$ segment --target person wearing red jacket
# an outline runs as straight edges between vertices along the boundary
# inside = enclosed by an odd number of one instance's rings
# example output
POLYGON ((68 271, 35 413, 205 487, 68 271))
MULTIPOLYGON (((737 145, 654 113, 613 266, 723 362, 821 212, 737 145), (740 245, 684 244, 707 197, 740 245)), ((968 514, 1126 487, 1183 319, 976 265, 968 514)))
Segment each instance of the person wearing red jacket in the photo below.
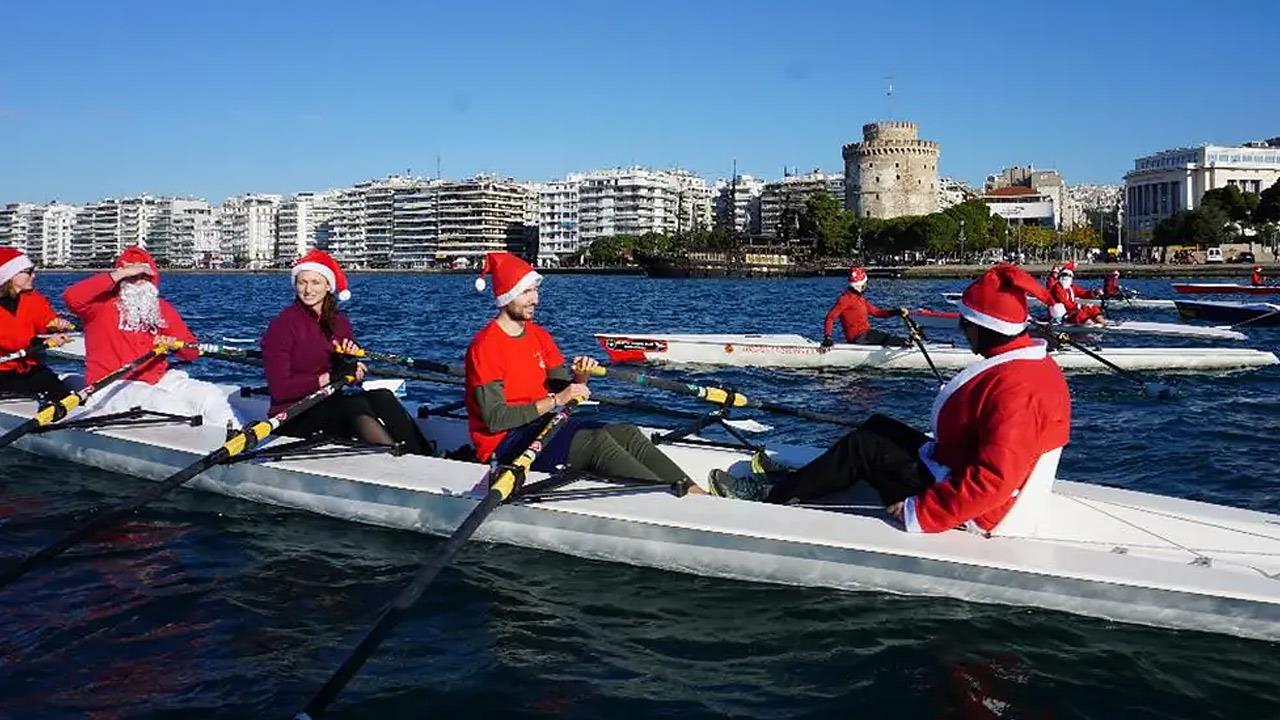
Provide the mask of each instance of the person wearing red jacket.
POLYGON ((1120 270, 1113 270, 1106 276, 1100 297, 1103 299, 1123 299, 1124 294, 1119 282, 1120 278, 1120 270))
MULTIPOLYGON (((354 375, 359 382, 364 379, 365 365, 347 359, 360 350, 347 315, 338 309, 338 302, 351 297, 347 279, 340 265, 326 252, 314 248, 294 262, 291 272, 295 299, 271 321, 261 341, 263 364, 271 399, 270 413, 275 414, 329 384, 337 373, 354 375)), ((357 438, 368 444, 401 447, 408 453, 430 455, 433 450, 413 419, 391 391, 384 389, 349 389, 335 394, 280 427, 280 434, 305 438, 316 434, 347 439, 357 438)))
MULTIPOLYGON (((86 383, 93 383, 159 345, 184 344, 172 355, 179 360, 190 362, 199 356, 196 339, 174 307, 158 295, 159 271, 153 258, 144 248, 133 246, 124 250, 116 260, 114 270, 89 276, 73 284, 64 291, 63 300, 80 321, 84 331, 86 383)), ((202 415, 206 424, 219 427, 241 424, 229 401, 229 392, 216 385, 191 378, 183 371, 170 368, 164 358, 159 356, 93 397, 88 406, 101 413, 123 411, 136 406, 148 410, 186 415, 202 415)))
MULTIPOLYGON (((475 287, 481 292, 485 288, 484 275, 491 275, 498 314, 476 334, 465 355, 465 395, 469 432, 479 462, 511 463, 529 446, 551 415, 571 402, 590 399, 587 381, 597 364, 591 357, 577 356, 566 368, 566 360, 549 333, 534 320, 542 277, 527 262, 510 253, 488 253, 475 287)), ((646 482, 669 484, 677 495, 704 492, 635 425, 620 423, 593 423, 573 418, 543 447, 531 468, 549 473, 560 467, 646 482)))
POLYGON ((902 311, 880 309, 864 297, 863 293, 869 279, 863 267, 854 267, 849 271, 848 287, 838 298, 825 317, 823 347, 828 348, 834 345, 833 333, 835 321, 840 319, 846 342, 853 344, 905 347, 911 345, 907 339, 872 329, 867 316, 885 319, 896 317, 902 311))
POLYGON ((983 357, 944 385, 932 405, 932 436, 883 415, 875 415, 807 465, 796 470, 771 473, 770 484, 746 477, 718 483, 717 494, 776 503, 806 502, 847 489, 861 480, 870 483, 878 492, 887 512, 911 532, 937 533, 962 526, 988 535, 1032 535, 1048 500, 1059 454, 1069 439, 1071 401, 1066 379, 1043 343, 1026 335, 1027 294, 1050 304, 1049 292, 1036 280, 1015 265, 1000 264, 987 271, 964 292, 960 305, 960 327, 973 350, 983 357))
POLYGON ((1253 266, 1250 278, 1250 284, 1256 287, 1265 285, 1265 281, 1263 276, 1261 266, 1253 266))
POLYGON ((1058 280, 1049 290, 1054 304, 1060 304, 1065 312, 1061 317, 1053 317, 1055 321, 1062 321, 1072 324, 1095 324, 1100 325, 1105 323, 1101 307, 1096 305, 1085 305, 1078 302, 1078 298, 1101 298, 1101 293, 1084 287, 1074 288, 1074 274, 1076 267, 1075 262, 1068 262, 1060 272, 1058 280))
POLYGON ((27 350, 28 356, 0 363, 0 394, 57 400, 71 393, 60 378, 41 361, 38 351, 46 345, 60 344, 66 340, 65 336, 55 335, 42 342, 37 336, 50 332, 59 333, 73 329, 72 324, 58 317, 46 297, 34 289, 34 265, 28 256, 15 248, 0 246, 0 356, 6 356, 27 350))

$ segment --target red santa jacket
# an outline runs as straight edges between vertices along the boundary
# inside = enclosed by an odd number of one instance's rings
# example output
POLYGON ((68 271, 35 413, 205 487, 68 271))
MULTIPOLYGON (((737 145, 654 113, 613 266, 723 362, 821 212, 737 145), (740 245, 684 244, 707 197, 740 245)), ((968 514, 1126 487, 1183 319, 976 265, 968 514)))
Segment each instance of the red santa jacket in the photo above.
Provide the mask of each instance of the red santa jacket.
MULTIPOLYGON (((157 335, 169 335, 190 345, 174 354, 180 359, 188 361, 196 359, 198 353, 194 346, 197 341, 172 305, 163 299, 159 300, 161 316, 166 326, 155 332, 127 331, 121 328, 114 282, 109 273, 100 273, 81 280, 64 290, 63 299, 68 307, 80 320, 83 327, 85 348, 86 382, 93 383, 152 349, 157 335)), ((158 359, 129 374, 125 379, 155 384, 167 371, 167 364, 158 359)))
MULTIPOLYGON (((1098 298, 1098 292, 1084 288, 1066 287, 1060 283, 1054 283, 1048 290, 1054 302, 1063 304, 1068 322, 1079 322, 1083 319, 1082 314, 1082 306, 1077 302, 1077 298, 1098 298)), ((1098 314, 1092 312, 1083 314, 1089 316, 1098 314)))
POLYGON ((1251 285, 1256 286, 1260 286, 1264 285, 1264 277, 1259 269, 1255 269, 1251 272, 1250 281, 1251 285))
POLYGON ((997 349, 994 354, 969 366, 942 389, 933 404, 933 441, 922 447, 919 455, 936 477, 935 485, 904 503, 903 520, 911 532, 942 532, 973 521, 982 531, 990 531, 1006 516, 1041 456, 1064 446, 1069 438, 1071 400, 1065 379, 1058 365, 1047 355, 1045 343, 1022 336, 997 349))
MULTIPOLYGON (((6 309, 0 307, 0 355, 7 355, 30 347, 36 335, 48 331, 49 323, 56 319, 56 315, 48 300, 39 292, 32 290, 19 294, 15 311, 11 313, 6 309)), ((0 373, 27 373, 39 364, 38 360, 28 357, 0 364, 0 373)))
POLYGON ((842 293, 827 314, 824 323, 824 337, 832 336, 835 320, 840 319, 845 337, 847 342, 851 342, 870 329, 868 315, 884 319, 896 316, 893 311, 880 309, 868 300, 862 293, 850 289, 842 293))

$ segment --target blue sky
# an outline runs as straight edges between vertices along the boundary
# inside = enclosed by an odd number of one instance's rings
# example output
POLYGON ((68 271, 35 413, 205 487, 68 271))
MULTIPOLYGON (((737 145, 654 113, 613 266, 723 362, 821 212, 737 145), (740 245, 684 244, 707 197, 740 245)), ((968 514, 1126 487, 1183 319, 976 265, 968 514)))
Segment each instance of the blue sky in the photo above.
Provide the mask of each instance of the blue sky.
POLYGON ((840 145, 858 139, 862 123, 887 117, 884 77, 894 75, 894 117, 917 120, 923 136, 942 143, 941 173, 975 182, 1008 163, 1060 168, 1068 182, 1117 182, 1137 155, 1174 146, 1280 136, 1280 2, 890 2, 500 2, 120 2, 8 3, 0 16, 0 201, 88 200, 137 193, 197 195, 216 201, 239 192, 288 192, 345 185, 394 172, 434 175, 437 154, 447 178, 489 172, 524 179, 549 179, 573 171, 620 165, 681 166, 709 177, 727 176, 736 157, 741 172, 773 179, 786 168, 841 170, 840 145))

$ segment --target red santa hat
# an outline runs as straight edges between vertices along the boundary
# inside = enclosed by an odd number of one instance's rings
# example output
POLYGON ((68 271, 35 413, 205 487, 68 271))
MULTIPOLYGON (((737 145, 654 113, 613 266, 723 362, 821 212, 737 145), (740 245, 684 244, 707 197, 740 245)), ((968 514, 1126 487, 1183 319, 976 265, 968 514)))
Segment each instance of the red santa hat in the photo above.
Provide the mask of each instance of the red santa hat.
POLYGON ((1004 263, 993 266, 963 292, 959 306, 961 316, 976 324, 1004 335, 1017 335, 1025 331, 1028 315, 1027 295, 1031 295, 1048 305, 1054 305, 1053 300, 1044 286, 1021 268, 1011 264, 1004 263))
POLYGON ((135 245, 125 248, 117 258, 114 264, 115 268, 120 268, 134 264, 146 264, 151 268, 152 274, 148 279, 154 284, 158 286, 159 278, 159 271, 156 262, 151 254, 142 246, 135 245))
MULTIPOLYGON (((1255 272, 1260 272, 1261 270, 1261 266, 1259 265, 1255 265, 1252 270, 1255 272)), ((0 283, 4 282, 0 279, 0 283)))
POLYGON ((536 287, 542 282, 543 276, 536 272, 527 262, 515 255, 508 252, 500 252, 486 254, 480 275, 475 281, 476 290, 482 293, 486 286, 484 275, 492 275, 496 306, 500 308, 508 304, 522 293, 531 288, 536 287))
POLYGON ((1060 274, 1067 274, 1073 276, 1077 267, 1076 263, 1073 261, 1069 261, 1061 268, 1060 274))
POLYGON ((346 276, 338 262, 326 252, 317 248, 313 248, 296 260, 291 270, 291 280, 295 280, 301 272, 308 271, 318 273, 327 280, 330 289, 340 301, 346 301, 351 297, 346 276))
POLYGON ((859 266, 854 266, 849 270, 848 282, 849 286, 860 292, 864 289, 868 281, 868 277, 864 269, 859 266))
POLYGON ((0 247, 0 287, 18 274, 34 266, 31 260, 24 252, 12 247, 0 247))

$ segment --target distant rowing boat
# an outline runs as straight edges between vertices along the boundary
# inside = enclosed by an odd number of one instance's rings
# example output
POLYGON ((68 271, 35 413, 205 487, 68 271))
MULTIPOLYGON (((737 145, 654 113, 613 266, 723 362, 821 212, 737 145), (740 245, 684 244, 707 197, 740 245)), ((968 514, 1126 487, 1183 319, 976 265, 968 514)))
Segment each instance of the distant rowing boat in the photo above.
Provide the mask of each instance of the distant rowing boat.
POLYGON ((1266 285, 1258 286, 1233 283, 1173 283, 1172 287, 1176 292, 1184 294, 1229 294, 1262 295, 1280 295, 1280 285, 1266 285))
MULTIPOLYGON (((1126 296, 1124 297, 1107 299, 1105 304, 1110 308, 1144 310, 1164 309, 1169 310, 1175 309, 1174 301, 1165 299, 1149 299, 1126 296)), ((943 293, 944 299, 953 304, 959 301, 961 293, 955 292, 943 293)), ((1091 298, 1078 298, 1078 302, 1084 305, 1100 305, 1104 304, 1102 300, 1091 298)), ((1028 301, 1034 304, 1044 305, 1036 298, 1029 296, 1028 301)))
POLYGON ((1245 323, 1252 325, 1280 325, 1280 304, 1263 302, 1240 302, 1216 301, 1179 300, 1176 304, 1179 313, 1185 318, 1218 322, 1245 323))
MULTIPOLYGON (((1088 335, 1127 334, 1211 340, 1226 340, 1237 341, 1247 339, 1245 334, 1227 327, 1211 327, 1170 323, 1124 320, 1108 320, 1102 325, 1056 324, 1051 327, 1054 331, 1077 335, 1088 335)), ((911 311, 911 317, 924 327, 956 329, 960 313, 953 311, 938 311, 925 309, 911 311)))
MULTIPOLYGON (((597 333, 596 338, 613 362, 658 362, 750 367, 793 368, 849 368, 894 371, 899 370, 922 371, 928 369, 928 362, 919 349, 849 344, 838 344, 826 349, 814 340, 793 334, 635 334, 597 333)), ((1274 353, 1242 348, 1149 347, 1145 348, 1105 348, 1095 352, 1122 368, 1132 370, 1217 371, 1280 364, 1274 353)), ((967 347, 931 342, 927 347, 931 358, 938 368, 957 370, 972 364, 977 358, 967 347)), ((1063 348, 1051 353, 1055 360, 1065 371, 1106 371, 1105 367, 1095 359, 1075 349, 1063 348)))

